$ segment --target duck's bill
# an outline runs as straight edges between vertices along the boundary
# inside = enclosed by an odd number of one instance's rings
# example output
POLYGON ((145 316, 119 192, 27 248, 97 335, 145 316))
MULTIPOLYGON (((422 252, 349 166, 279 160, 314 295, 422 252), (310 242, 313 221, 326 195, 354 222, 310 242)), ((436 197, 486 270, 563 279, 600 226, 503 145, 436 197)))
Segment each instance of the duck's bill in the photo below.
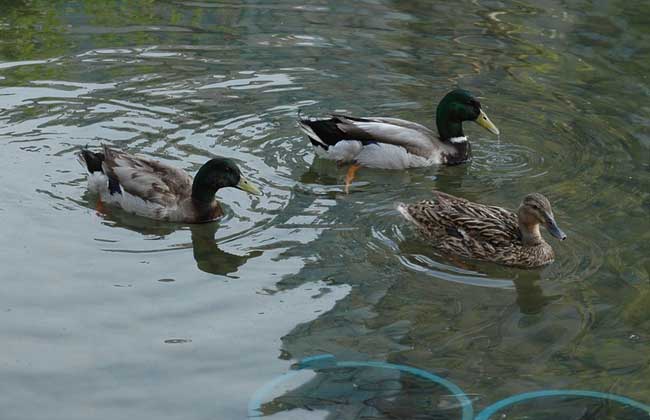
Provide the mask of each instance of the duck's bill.
POLYGON ((241 175, 239 183, 235 187, 250 194, 255 195, 261 195, 261 191, 253 184, 247 179, 243 176, 242 177, 241 175))
POLYGON ((500 131, 499 130, 491 121, 488 117, 483 110, 480 110, 480 113, 478 117, 475 121, 477 124, 494 134, 499 135, 500 131))
POLYGON ((561 240, 565 240, 567 237, 565 233, 558 227, 553 217, 548 217, 546 224, 546 227, 550 234, 555 237, 561 240))

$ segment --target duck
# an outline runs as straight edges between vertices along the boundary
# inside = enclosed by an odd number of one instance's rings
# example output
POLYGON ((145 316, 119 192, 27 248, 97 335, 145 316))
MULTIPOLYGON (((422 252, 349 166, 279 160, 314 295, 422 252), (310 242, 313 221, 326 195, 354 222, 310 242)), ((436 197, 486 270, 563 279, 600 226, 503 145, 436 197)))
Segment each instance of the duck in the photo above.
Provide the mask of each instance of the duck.
POLYGON ((357 117, 341 114, 333 114, 326 118, 299 117, 298 125, 313 146, 317 156, 336 161, 339 166, 350 165, 346 178, 346 191, 360 167, 400 170, 411 168, 431 166, 435 164, 454 165, 466 162, 472 157, 470 144, 463 130, 463 121, 473 121, 494 134, 499 135, 500 131, 487 116, 478 99, 467 90, 455 89, 446 94, 438 104, 436 112, 436 123, 438 135, 423 125, 403 119, 384 117, 357 117))
POLYGON ((444 254, 491 262, 503 265, 525 268, 534 268, 552 263, 555 258, 553 248, 545 241, 540 232, 540 225, 544 226, 551 235, 564 241, 567 237, 557 224, 549 200, 541 193, 532 193, 525 196, 516 212, 500 207, 476 203, 453 195, 434 190, 432 199, 410 204, 399 204, 397 209, 402 216, 417 227, 424 237, 430 240, 434 248, 444 254))
POLYGON ((102 207, 104 203, 120 207, 126 212, 157 220, 187 223, 204 223, 216 220, 223 215, 223 209, 215 197, 216 192, 222 188, 233 187, 254 195, 261 195, 259 189, 246 178, 232 159, 221 157, 214 157, 201 166, 193 179, 186 171, 150 158, 135 155, 110 148, 104 144, 102 152, 93 152, 85 148, 78 153, 78 159, 88 172, 88 190, 99 195, 98 207, 102 207))

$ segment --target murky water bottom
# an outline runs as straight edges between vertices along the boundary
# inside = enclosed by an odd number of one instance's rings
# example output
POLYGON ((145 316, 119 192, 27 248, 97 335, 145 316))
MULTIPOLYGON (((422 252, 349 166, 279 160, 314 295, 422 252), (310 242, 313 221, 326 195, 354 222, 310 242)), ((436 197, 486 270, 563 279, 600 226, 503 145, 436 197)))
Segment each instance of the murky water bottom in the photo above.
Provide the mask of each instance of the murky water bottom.
MULTIPOLYGON (((648 405, 649 388, 650 208, 649 94, 645 2, 427 2, 423 1, 311 2, 86 2, 8 2, 0 16, 0 215, 3 223, 0 322, 3 419, 171 418, 244 418, 252 395, 306 356, 329 353, 344 361, 376 361, 414 367, 449 379, 466 393, 476 413, 499 400, 521 393, 549 389, 585 389, 626 396, 648 405), (318 116, 332 111, 401 117, 431 125, 437 101, 456 85, 476 93, 502 134, 498 140, 469 123, 464 129, 472 142, 474 160, 466 165, 395 172, 361 169, 349 195, 344 193, 345 169, 318 159, 295 125, 298 110, 318 116), (80 147, 105 145, 152 156, 192 172, 214 154, 232 158, 265 193, 257 199, 232 189, 218 192, 227 216, 213 224, 190 226, 149 221, 114 209, 99 212, 74 155, 80 147), (568 241, 553 241, 557 262, 540 270, 518 270, 438 255, 397 215, 395 204, 428 198, 432 187, 479 202, 514 207, 529 191, 547 194, 568 241)), ((455 396, 420 379, 376 369, 303 371, 261 404, 269 418, 461 418, 455 396)), ((635 418, 634 409, 583 399, 511 406, 508 418, 563 416, 567 418, 635 418)))

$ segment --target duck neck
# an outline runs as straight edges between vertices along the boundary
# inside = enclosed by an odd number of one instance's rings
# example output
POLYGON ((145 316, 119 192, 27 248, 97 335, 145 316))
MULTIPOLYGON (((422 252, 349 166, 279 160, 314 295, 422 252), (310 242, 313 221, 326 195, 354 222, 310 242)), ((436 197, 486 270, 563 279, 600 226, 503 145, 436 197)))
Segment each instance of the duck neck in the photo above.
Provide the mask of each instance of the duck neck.
POLYGON ((202 222, 214 220, 222 214, 221 208, 219 204, 215 199, 216 190, 212 190, 208 188, 201 188, 202 186, 197 186, 196 181, 193 186, 191 202, 196 216, 196 220, 202 222))
POLYGON ((540 232, 539 223, 531 224, 525 224, 520 221, 519 224, 519 229, 521 234, 522 242, 524 246, 536 246, 545 243, 543 239, 540 232))
POLYGON ((192 200, 199 203, 211 204, 215 199, 215 195, 218 189, 218 187, 214 185, 214 182, 210 182, 208 178, 208 174, 206 169, 206 165, 205 165, 199 169, 193 180, 192 189, 192 200))
POLYGON ((195 216, 195 222, 209 222, 214 220, 220 217, 223 213, 222 209, 219 203, 215 199, 210 203, 199 201, 195 199, 192 199, 193 208, 195 216))
POLYGON ((463 132, 462 121, 457 121, 452 119, 450 110, 446 104, 441 104, 438 108, 436 114, 436 123, 440 139, 445 142, 449 142, 453 139, 465 137, 463 132))
POLYGON ((213 203, 215 199, 216 189, 208 188, 203 184, 197 183, 196 178, 193 183, 192 192, 192 199, 194 202, 209 205, 213 203))

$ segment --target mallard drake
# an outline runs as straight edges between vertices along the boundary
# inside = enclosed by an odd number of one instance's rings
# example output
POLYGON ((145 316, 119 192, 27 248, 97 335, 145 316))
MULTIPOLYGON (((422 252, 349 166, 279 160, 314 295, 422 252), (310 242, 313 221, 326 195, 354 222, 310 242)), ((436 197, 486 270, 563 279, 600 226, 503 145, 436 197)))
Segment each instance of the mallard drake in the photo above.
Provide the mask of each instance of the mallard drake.
POLYGON ((215 220, 223 214, 221 207, 214 197, 219 188, 234 187, 255 195, 260 194, 259 190, 243 176, 235 163, 230 159, 219 157, 211 159, 200 168, 194 179, 183 170, 152 159, 129 154, 104 146, 103 152, 92 152, 84 148, 79 154, 79 160, 88 172, 88 189, 99 194, 100 202, 117 205, 128 212, 158 220, 189 223, 201 223, 215 220))
POLYGON ((473 121, 498 136, 499 131, 481 108, 480 102, 469 92, 458 88, 446 94, 437 107, 436 120, 438 136, 430 129, 422 125, 409 121, 395 118, 373 117, 357 117, 335 114, 326 119, 310 118, 299 118, 299 127, 307 135, 318 156, 335 161, 340 165, 352 164, 346 182, 348 186, 359 166, 388 169, 401 169, 429 166, 435 164, 458 164, 467 161, 471 155, 470 143, 464 134, 462 125, 463 121, 473 121))
POLYGON ((516 213, 500 207, 484 205, 437 191, 433 191, 434 199, 411 204, 400 204, 397 209, 405 218, 417 226, 424 236, 431 240, 435 249, 446 254, 493 262, 504 265, 531 268, 551 263, 554 259, 554 250, 541 236, 539 226, 544 225, 551 235, 561 240, 566 239, 566 235, 557 225, 548 199, 539 193, 528 194, 523 200, 516 213))

